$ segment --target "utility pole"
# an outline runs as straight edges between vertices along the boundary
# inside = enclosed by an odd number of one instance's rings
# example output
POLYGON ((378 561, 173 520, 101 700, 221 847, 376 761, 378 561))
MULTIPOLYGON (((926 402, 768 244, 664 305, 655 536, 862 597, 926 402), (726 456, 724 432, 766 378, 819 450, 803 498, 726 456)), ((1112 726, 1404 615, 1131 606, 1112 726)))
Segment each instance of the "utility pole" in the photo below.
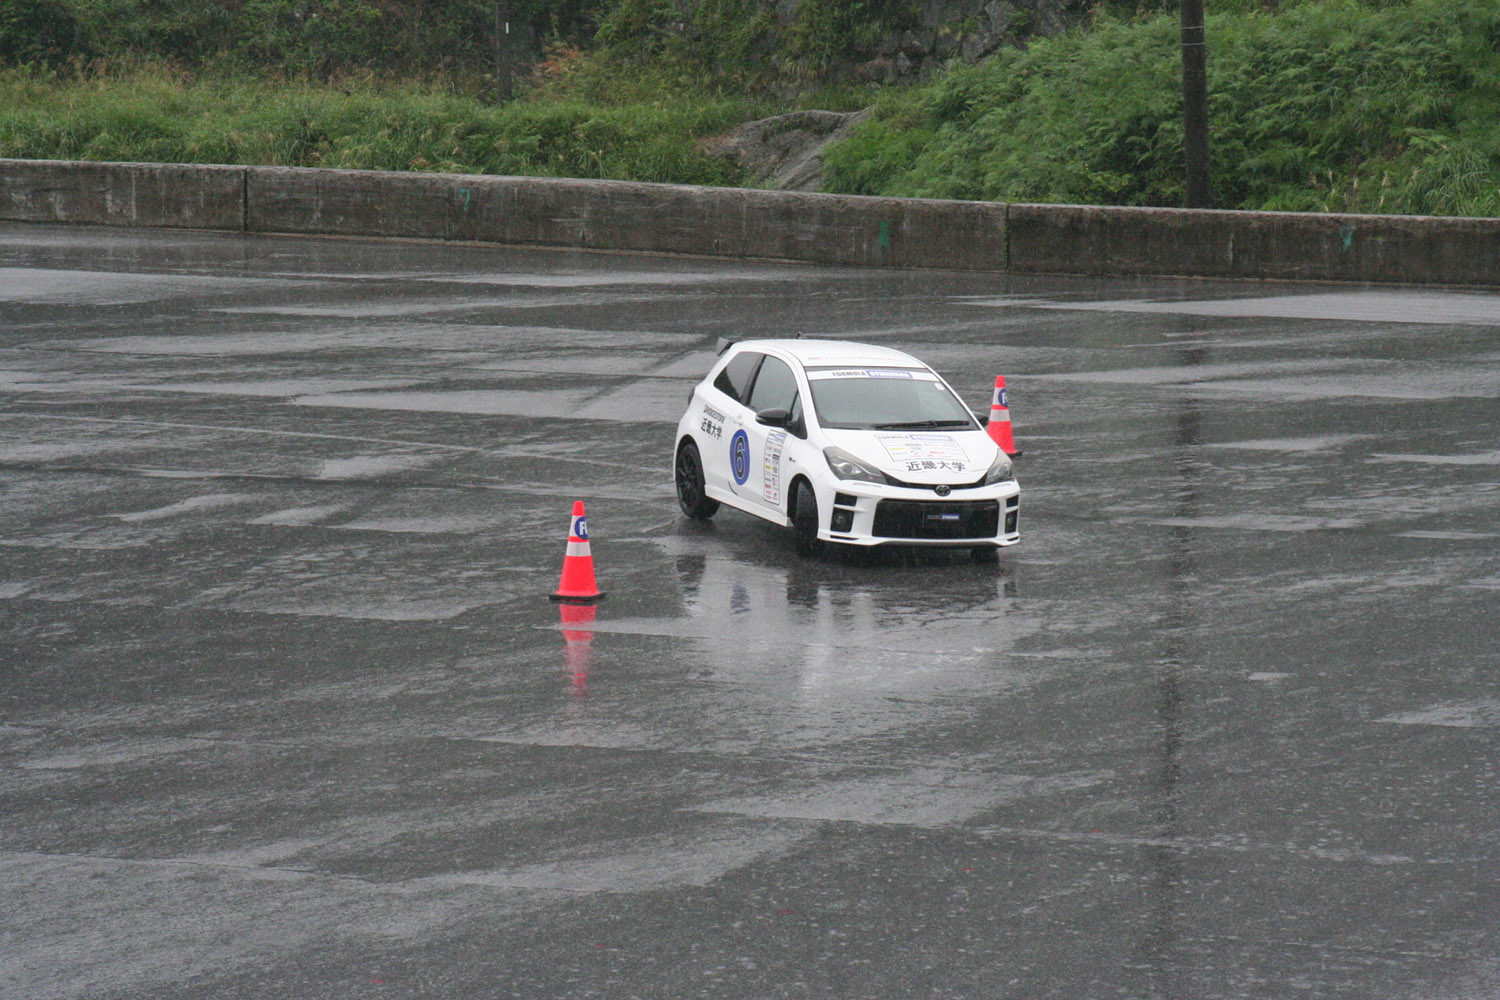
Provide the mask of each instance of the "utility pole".
POLYGON ((1184 153, 1186 190, 1185 205, 1189 208, 1213 208, 1210 176, 1204 0, 1180 0, 1183 88, 1184 153))
POLYGON ((510 61, 510 35, 509 6, 507 0, 494 0, 494 54, 497 102, 503 103, 511 99, 512 87, 512 75, 510 61))

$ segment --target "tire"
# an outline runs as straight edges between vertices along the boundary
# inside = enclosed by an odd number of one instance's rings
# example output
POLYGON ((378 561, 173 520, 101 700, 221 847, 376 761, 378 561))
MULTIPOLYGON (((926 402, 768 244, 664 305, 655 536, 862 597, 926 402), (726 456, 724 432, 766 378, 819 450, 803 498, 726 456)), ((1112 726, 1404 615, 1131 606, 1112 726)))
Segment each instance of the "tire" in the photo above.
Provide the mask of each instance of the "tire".
POLYGON ((791 504, 792 510, 792 527, 797 553, 803 557, 813 557, 821 552, 823 544, 817 537, 819 518, 816 499, 813 489, 805 482, 798 481, 791 504))
POLYGON ((678 500, 684 515, 695 520, 706 520, 712 517, 720 507, 720 503, 706 496, 704 473, 701 456, 694 442, 687 440, 679 448, 675 464, 675 481, 678 500))

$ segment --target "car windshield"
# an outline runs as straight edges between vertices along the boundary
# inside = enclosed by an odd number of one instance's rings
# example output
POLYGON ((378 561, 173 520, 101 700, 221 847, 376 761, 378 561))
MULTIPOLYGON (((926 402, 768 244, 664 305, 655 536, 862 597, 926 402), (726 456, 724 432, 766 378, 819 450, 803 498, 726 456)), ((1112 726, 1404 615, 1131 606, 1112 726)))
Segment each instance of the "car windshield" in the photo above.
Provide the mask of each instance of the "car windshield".
POLYGON ((970 428, 978 427, 970 411, 942 382, 907 374, 896 376, 889 377, 811 378, 810 383, 814 411, 819 425, 825 428, 893 430, 901 429, 970 428))

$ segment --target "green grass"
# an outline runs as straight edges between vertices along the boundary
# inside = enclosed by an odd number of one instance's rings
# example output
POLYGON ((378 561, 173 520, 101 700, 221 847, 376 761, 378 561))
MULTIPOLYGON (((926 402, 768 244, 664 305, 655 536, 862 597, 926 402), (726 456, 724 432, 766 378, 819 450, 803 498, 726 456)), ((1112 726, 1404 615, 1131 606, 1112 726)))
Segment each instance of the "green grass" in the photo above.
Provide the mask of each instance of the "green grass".
POLYGON ((500 106, 473 97, 415 85, 395 86, 348 80, 336 85, 266 81, 242 76, 188 77, 162 68, 142 67, 130 71, 80 77, 28 69, 0 70, 0 154, 7 157, 249 164, 555 176, 732 185, 741 180, 735 168, 700 151, 700 141, 755 115, 759 108, 742 99, 680 92, 670 97, 641 88, 608 105, 546 90, 500 106))
MULTIPOLYGON (((1209 73, 1214 189, 1219 207, 1494 216, 1500 209, 1500 4, 1437 0, 1375 5, 1346 0, 1331 1, 1209 18, 1209 73)), ((1041 41, 976 65, 953 68, 932 84, 883 98, 871 120, 827 156, 826 188, 848 193, 1021 201, 1170 206, 1182 204, 1179 28, 1174 16, 1158 15, 1127 20, 1104 17, 1088 30, 1041 41)))

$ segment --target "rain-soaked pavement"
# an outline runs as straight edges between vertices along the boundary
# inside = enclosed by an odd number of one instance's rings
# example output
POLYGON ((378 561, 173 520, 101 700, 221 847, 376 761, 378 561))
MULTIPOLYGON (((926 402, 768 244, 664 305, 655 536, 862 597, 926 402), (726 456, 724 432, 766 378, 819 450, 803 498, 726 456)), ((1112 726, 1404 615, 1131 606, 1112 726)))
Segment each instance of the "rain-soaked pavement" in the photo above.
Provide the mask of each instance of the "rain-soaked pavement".
POLYGON ((1500 294, 1192 282, 1012 278, 415 245, 7 226, 0 242, 0 998, 877 998, 1490 998, 1500 994, 1500 404, 1500 294), (799 561, 785 533, 726 509, 705 529, 678 516, 668 471, 673 422, 719 337, 802 333, 893 344, 933 362, 978 409, 1005 373, 1021 459, 1023 541, 988 564, 939 555, 799 561), (554 603, 572 500, 586 500, 604 602, 592 621, 563 622, 554 603))

